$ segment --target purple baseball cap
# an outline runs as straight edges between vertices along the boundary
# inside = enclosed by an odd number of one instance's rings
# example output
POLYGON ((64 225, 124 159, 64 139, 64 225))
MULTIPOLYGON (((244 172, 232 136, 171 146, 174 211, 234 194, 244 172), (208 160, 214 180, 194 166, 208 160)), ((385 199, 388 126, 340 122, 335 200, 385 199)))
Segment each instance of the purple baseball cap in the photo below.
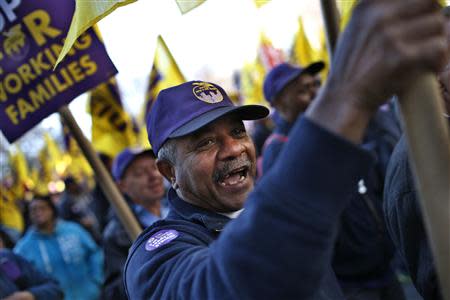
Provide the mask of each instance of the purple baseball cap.
POLYGON ((314 62, 304 68, 294 65, 286 63, 282 63, 274 67, 266 76, 264 80, 263 87, 263 92, 265 97, 268 102, 272 105, 277 95, 291 82, 297 78, 301 75, 306 73, 309 74, 314 75, 321 71, 326 65, 321 61, 317 61, 319 62, 314 62))
POLYGON ((119 153, 115 158, 113 162, 112 169, 112 175, 115 181, 119 181, 122 177, 129 165, 139 156, 144 155, 148 155, 154 158, 156 158, 151 149, 137 148, 127 148, 119 153))
POLYGON ((266 117, 270 111, 266 107, 258 105, 253 105, 235 106, 223 89, 219 86, 212 83, 201 81, 191 81, 169 88, 165 89, 160 92, 147 117, 146 121, 149 141, 156 155, 163 144, 169 139, 187 135, 199 129, 226 114, 235 113, 243 120, 254 120, 266 117))

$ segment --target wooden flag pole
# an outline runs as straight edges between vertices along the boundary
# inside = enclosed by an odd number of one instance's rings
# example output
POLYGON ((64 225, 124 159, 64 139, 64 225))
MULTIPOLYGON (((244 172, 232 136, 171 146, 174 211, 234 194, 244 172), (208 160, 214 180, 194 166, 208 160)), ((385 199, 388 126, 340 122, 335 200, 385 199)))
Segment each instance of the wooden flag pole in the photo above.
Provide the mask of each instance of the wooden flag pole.
POLYGON ((438 85, 434 74, 422 74, 411 83, 409 90, 400 96, 400 104, 405 126, 405 130, 408 141, 410 158, 421 205, 423 217, 434 256, 434 260, 438 274, 441 289, 444 299, 450 300, 450 148, 448 124, 443 116, 444 112, 443 103, 438 85))
MULTIPOLYGON (((400 103, 404 121, 406 134, 408 140, 411 162, 421 204, 423 217, 433 253, 442 293, 444 299, 450 300, 450 145, 448 127, 443 116, 443 103, 434 74, 423 74, 412 81, 409 90, 400 96, 400 103)), ((327 34, 327 40, 329 44, 330 58, 335 48, 339 31, 339 17, 336 7, 335 0, 321 0, 322 12, 327 34)))
POLYGON ((326 33, 327 47, 330 59, 330 63, 331 63, 333 55, 337 42, 339 34, 339 23, 340 17, 339 12, 337 8, 336 2, 333 0, 320 0, 321 7, 326 33))
POLYGON ((102 189, 115 211, 131 240, 134 241, 142 231, 142 229, 136 218, 120 193, 107 170, 92 147, 90 143, 85 137, 73 116, 71 112, 67 106, 63 106, 58 110, 62 118, 63 118, 78 144, 84 155, 90 164, 102 189))

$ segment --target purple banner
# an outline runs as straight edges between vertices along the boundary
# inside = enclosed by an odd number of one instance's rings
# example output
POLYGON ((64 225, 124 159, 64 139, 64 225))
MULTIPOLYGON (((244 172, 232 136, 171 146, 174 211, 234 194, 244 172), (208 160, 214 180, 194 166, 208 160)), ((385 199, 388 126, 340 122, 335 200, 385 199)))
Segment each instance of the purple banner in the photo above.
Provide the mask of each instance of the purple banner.
POLYGON ((53 66, 63 45, 63 40, 68 31, 75 6, 75 1, 59 0, 0 0, 0 128, 10 143, 14 141, 46 117, 56 111, 61 106, 67 104, 79 95, 93 88, 115 75, 117 71, 107 54, 105 47, 94 30, 90 29, 80 37, 64 60, 53 71, 53 66))

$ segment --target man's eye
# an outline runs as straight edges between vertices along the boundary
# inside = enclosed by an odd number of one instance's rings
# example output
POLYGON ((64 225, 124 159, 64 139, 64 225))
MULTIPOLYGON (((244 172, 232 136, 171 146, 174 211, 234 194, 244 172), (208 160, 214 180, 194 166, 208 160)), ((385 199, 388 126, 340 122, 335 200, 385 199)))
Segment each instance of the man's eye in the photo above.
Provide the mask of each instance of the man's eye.
POLYGON ((201 141, 197 144, 197 148, 205 148, 212 145, 214 142, 215 141, 211 138, 207 138, 209 139, 205 139, 201 141))
POLYGON ((245 128, 237 128, 233 130, 233 135, 239 137, 241 137, 246 136, 246 132, 245 128))

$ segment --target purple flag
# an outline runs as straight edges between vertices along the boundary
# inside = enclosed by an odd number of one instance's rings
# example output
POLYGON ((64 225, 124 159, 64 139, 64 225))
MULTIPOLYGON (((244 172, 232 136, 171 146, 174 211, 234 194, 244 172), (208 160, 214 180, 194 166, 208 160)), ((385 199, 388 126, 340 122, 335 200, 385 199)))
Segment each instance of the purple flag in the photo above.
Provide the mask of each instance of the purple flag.
POLYGON ((115 75, 117 71, 107 54, 106 50, 95 30, 90 29, 78 38, 72 49, 64 60, 53 71, 53 66, 63 45, 75 7, 75 1, 47 0, 43 1, 29 0, 12 0, 0 6, 0 128, 10 143, 14 141, 46 117, 56 111, 61 106, 67 104, 79 95, 91 89, 115 75))

